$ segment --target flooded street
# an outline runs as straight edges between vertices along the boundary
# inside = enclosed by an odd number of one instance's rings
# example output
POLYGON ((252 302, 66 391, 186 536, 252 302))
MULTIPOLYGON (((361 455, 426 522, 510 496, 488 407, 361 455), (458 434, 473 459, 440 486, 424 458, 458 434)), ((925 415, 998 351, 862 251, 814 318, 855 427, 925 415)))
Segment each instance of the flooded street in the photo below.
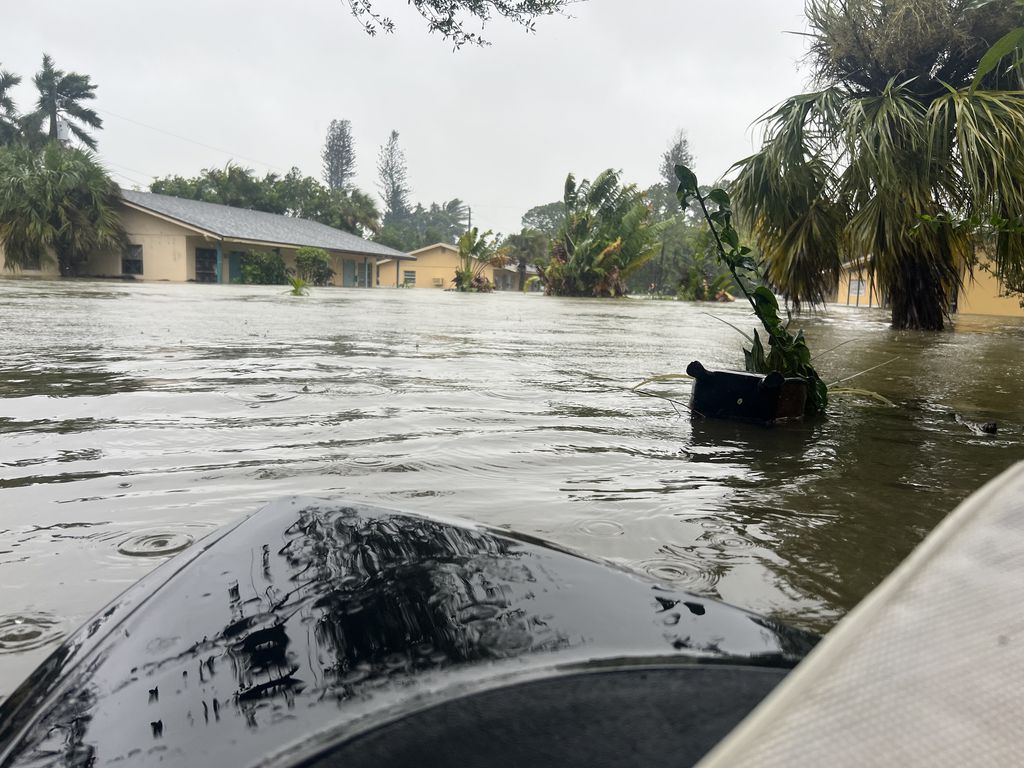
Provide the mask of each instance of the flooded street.
MULTIPOLYGON (((165 558, 275 498, 294 494, 363 500, 384 506, 515 529, 815 631, 825 631, 884 577, 961 499, 1024 455, 1024 320, 960 317, 955 333, 892 332, 885 313, 842 308, 800 321, 816 354, 841 345, 815 363, 829 383, 898 357, 849 383, 889 397, 898 408, 858 397, 835 397, 826 420, 772 429, 692 421, 682 408, 629 390, 650 375, 681 371, 695 358, 711 367, 740 367, 742 337, 708 312, 750 331, 755 321, 743 307, 640 300, 572 300, 520 294, 467 295, 425 290, 315 289, 311 297, 293 298, 277 287, 22 281, 0 281, 0 695, 5 696, 67 633, 165 558), (984 435, 975 425, 998 421, 998 435, 984 435)), ((686 401, 688 383, 650 387, 686 401)))

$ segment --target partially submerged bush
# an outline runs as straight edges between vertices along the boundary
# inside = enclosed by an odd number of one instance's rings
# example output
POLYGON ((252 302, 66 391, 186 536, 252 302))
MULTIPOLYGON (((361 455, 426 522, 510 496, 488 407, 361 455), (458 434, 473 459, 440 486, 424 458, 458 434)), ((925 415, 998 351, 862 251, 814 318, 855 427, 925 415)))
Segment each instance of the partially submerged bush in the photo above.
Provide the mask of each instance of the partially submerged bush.
POLYGON ((324 250, 319 248, 303 247, 296 252, 296 274, 306 282, 314 286, 324 286, 330 284, 335 274, 330 265, 330 255, 324 250))
POLYGON ((243 255, 240 262, 242 283, 264 285, 284 285, 288 283, 289 276, 287 268, 283 258, 280 254, 272 252, 251 252, 243 255))

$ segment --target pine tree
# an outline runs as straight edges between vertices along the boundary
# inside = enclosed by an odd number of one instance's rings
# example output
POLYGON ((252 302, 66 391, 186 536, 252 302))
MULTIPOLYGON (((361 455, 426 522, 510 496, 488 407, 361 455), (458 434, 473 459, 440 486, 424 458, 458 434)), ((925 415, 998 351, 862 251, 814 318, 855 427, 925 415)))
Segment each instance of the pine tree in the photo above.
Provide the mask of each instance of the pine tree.
POLYGON ((332 120, 329 127, 323 151, 321 156, 323 161, 323 178, 329 189, 349 191, 352 185, 352 180, 355 175, 355 156, 354 143, 351 131, 351 124, 349 120, 332 120))
POLYGON ((405 156, 398 143, 399 133, 393 129, 388 140, 380 149, 377 165, 380 195, 384 205, 384 224, 409 217, 410 209, 410 191, 407 180, 407 169, 405 156))

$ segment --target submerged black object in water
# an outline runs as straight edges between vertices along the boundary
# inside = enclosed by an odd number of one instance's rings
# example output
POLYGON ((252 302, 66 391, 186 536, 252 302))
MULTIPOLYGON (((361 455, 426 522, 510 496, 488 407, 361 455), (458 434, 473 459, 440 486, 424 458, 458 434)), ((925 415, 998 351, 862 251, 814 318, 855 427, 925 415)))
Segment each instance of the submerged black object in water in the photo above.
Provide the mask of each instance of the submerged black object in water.
POLYGON ((694 414, 705 417, 755 422, 769 424, 782 420, 798 420, 803 417, 808 393, 808 381, 798 377, 785 377, 777 371, 766 375, 735 371, 709 371, 698 361, 693 361, 687 366, 686 373, 694 378, 690 407, 694 414))
POLYGON ((817 638, 741 610, 701 598, 521 536, 362 506, 303 499, 282 500, 177 556, 135 585, 62 644, 0 708, 0 767, 17 766, 347 766, 457 765, 680 766, 694 762, 729 731, 812 647, 817 638))

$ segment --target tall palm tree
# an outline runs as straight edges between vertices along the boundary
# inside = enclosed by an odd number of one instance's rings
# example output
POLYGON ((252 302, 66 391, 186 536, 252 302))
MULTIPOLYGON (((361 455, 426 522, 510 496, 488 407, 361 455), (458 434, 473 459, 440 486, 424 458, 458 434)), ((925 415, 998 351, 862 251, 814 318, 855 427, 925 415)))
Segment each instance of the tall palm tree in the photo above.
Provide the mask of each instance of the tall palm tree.
MULTIPOLYGON (((1008 220, 1024 214, 1024 95, 1019 71, 999 69, 984 77, 977 89, 970 87, 979 62, 989 45, 1021 21, 1021 13, 1011 0, 997 0, 982 6, 962 0, 806 0, 817 91, 791 97, 764 117, 765 139, 760 151, 739 162, 734 197, 768 262, 769 279, 797 305, 822 303, 834 288, 843 264, 866 269, 889 299, 894 328, 941 329, 957 287, 974 262, 974 243, 968 222, 997 217, 1008 220)), ((1024 271, 1024 235, 1005 230, 987 253, 997 273, 1008 280, 1024 271)))
POLYGON ((56 259, 61 275, 74 275, 82 263, 95 253, 119 250, 127 239, 116 211, 116 201, 121 198, 119 189, 89 152, 61 146, 58 142, 49 142, 40 152, 25 146, 13 146, 0 149, 0 176, 5 182, 0 188, 0 243, 3 247, 6 269, 33 268, 49 259, 56 259))
POLYGON ((10 91, 22 81, 21 77, 5 70, 0 70, 0 145, 5 145, 14 141, 20 134, 19 116, 10 91))
POLYGON ((95 98, 96 86, 90 82, 89 76, 56 69, 50 56, 44 53, 41 70, 34 76, 33 81, 39 93, 36 111, 31 115, 32 123, 41 129, 45 126, 49 140, 58 139, 58 121, 62 118, 66 123, 71 133, 90 149, 96 150, 96 141, 82 126, 102 129, 102 121, 96 112, 81 103, 95 98))

